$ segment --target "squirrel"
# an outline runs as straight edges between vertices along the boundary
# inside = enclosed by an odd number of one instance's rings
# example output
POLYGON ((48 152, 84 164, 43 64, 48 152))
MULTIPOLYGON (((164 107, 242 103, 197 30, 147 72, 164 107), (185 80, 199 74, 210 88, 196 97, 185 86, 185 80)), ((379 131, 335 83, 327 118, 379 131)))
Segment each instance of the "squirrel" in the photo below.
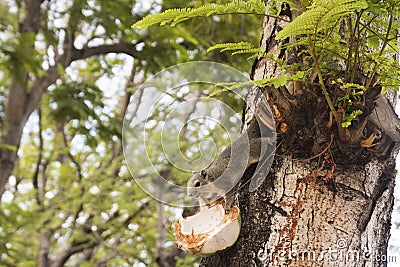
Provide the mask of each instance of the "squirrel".
MULTIPOLYGON (((259 162, 261 158, 265 159, 266 149, 266 144, 270 143, 272 135, 265 137, 265 134, 261 134, 262 130, 259 128, 263 126, 261 122, 259 126, 258 120, 254 117, 251 121, 246 131, 239 135, 238 139, 225 148, 213 163, 203 170, 194 172, 193 173, 187 184, 188 195, 192 196, 205 202, 209 202, 224 196, 238 186, 239 182, 245 171, 253 164, 259 162)), ((274 134, 273 130, 269 129, 268 132, 274 134)))

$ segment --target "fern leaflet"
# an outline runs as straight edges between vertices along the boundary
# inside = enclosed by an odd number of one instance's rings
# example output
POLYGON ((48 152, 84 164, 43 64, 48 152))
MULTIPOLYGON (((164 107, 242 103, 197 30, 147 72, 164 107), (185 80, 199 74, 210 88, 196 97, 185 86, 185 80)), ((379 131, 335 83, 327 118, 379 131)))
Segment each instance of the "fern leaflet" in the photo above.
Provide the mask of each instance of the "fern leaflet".
POLYGON ((310 8, 284 27, 283 30, 278 33, 276 39, 281 40, 290 36, 294 36, 304 34, 314 34, 322 30, 333 27, 337 22, 339 20, 345 16, 361 10, 367 8, 369 4, 364 0, 319 0, 314 2, 314 3, 310 8))
POLYGON ((165 11, 161 13, 150 16, 145 17, 141 20, 133 24, 132 28, 138 27, 143 30, 153 25, 159 24, 164 25, 170 22, 172 27, 179 23, 192 18, 197 17, 207 17, 213 15, 236 14, 255 14, 264 15, 266 10, 265 4, 263 0, 250 0, 246 1, 242 0, 236 0, 226 4, 209 4, 201 6, 197 8, 192 8, 170 9, 165 11))
POLYGON ((222 52, 229 51, 234 51, 230 54, 232 55, 241 54, 254 54, 252 55, 257 56, 262 53, 262 49, 258 47, 254 47, 251 43, 245 42, 241 42, 237 43, 227 43, 217 44, 207 49, 207 52, 218 49, 222 52))

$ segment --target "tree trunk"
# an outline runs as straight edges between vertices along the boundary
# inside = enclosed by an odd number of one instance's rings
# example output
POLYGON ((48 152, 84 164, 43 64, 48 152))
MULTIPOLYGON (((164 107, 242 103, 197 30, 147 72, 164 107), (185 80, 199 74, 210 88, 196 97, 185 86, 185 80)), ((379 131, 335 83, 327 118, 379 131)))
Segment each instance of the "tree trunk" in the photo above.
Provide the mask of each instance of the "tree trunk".
MULTIPOLYGON (((13 73, 15 76, 10 83, 5 112, 4 126, 1 124, 0 143, 7 147, 0 147, 0 200, 12 171, 16 162, 17 156, 17 151, 19 147, 23 129, 29 116, 37 106, 44 91, 40 86, 45 79, 39 78, 34 82, 32 88, 28 88, 29 80, 29 73, 25 70, 21 68, 17 73, 13 73)), ((23 20, 19 24, 19 32, 21 36, 28 33, 36 35, 39 29, 41 16, 40 9, 42 1, 34 1, 30 0, 25 2, 26 13, 23 20)), ((34 54, 34 41, 28 46, 30 50, 26 54, 34 54)), ((49 77, 54 76, 54 71, 57 68, 52 68, 49 72, 49 77)), ((47 86, 43 88, 47 89, 47 86)))
POLYGON ((39 243, 38 262, 38 267, 48 267, 49 265, 49 259, 48 259, 50 248, 50 239, 47 234, 42 232, 43 233, 39 233, 39 243))
MULTIPOLYGON (((379 88, 371 88, 366 97, 367 116, 361 119, 359 128, 346 130, 330 123, 329 109, 319 86, 291 82, 280 88, 263 88, 262 91, 270 106, 276 121, 278 136, 278 144, 273 165, 263 184, 254 192, 249 192, 248 188, 242 188, 237 197, 242 219, 242 227, 239 239, 234 246, 223 252, 203 259, 201 266, 386 266, 388 244, 391 222, 391 215, 394 199, 393 194, 395 175, 395 157, 398 152, 399 138, 396 128, 400 124, 390 104, 384 96, 379 95, 379 88), (371 136, 377 137, 368 145, 359 145, 371 136), (350 137, 344 141, 343 135, 350 137)), ((265 17, 261 46, 266 52, 286 61, 297 60, 293 55, 281 47, 282 43, 275 40, 276 32, 284 26, 284 21, 265 17)), ((252 77, 256 79, 279 76, 281 74, 275 62, 266 58, 259 58, 254 65, 252 77)), ((248 93, 247 106, 256 105, 256 92, 259 88, 252 88, 248 93)), ((289 19, 294 16, 287 5, 283 5, 281 15, 289 19)), ((246 126, 251 118, 250 108, 245 108, 246 126)))

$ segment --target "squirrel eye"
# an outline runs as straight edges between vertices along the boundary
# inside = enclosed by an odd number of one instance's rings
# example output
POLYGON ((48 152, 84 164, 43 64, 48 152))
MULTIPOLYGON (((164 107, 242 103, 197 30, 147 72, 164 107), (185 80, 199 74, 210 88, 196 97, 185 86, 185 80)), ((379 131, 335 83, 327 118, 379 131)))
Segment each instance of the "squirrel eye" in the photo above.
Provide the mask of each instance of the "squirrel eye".
POLYGON ((380 140, 382 137, 382 132, 381 131, 377 129, 376 131, 375 129, 375 140, 380 140))
POLYGON ((203 178, 206 178, 206 174, 207 175, 205 170, 201 170, 201 174, 200 172, 201 176, 203 176, 203 178))
POLYGON ((195 181, 194 187, 200 187, 201 185, 200 181, 196 180, 198 181, 195 181))

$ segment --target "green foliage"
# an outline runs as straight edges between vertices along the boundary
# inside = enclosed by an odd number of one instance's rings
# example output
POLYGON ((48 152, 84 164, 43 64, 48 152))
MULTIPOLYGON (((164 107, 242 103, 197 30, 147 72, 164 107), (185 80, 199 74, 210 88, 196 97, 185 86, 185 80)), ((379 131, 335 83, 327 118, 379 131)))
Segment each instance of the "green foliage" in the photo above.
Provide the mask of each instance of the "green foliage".
POLYGON ((207 17, 215 15, 224 14, 254 14, 265 15, 265 5, 264 1, 260 0, 252 0, 246 1, 240 0, 236 0, 225 4, 208 4, 195 8, 185 8, 169 9, 159 14, 148 16, 137 22, 132 25, 132 28, 138 27, 143 30, 153 25, 157 24, 164 25, 168 23, 172 26, 189 19, 197 17, 207 17))
POLYGON ((253 54, 249 57, 252 58, 257 57, 262 55, 262 52, 260 47, 254 47, 251 43, 245 42, 240 42, 238 43, 227 43, 217 44, 212 46, 207 49, 207 53, 208 52, 218 49, 222 52, 227 51, 233 51, 231 55, 242 54, 253 54))
MULTIPOLYGON (((120 142, 113 142, 111 146, 101 136, 103 130, 93 129, 90 134, 97 138, 97 144, 80 144, 73 141, 83 135, 73 131, 74 121, 60 121, 52 114, 58 112, 51 109, 48 101, 54 101, 50 96, 42 101, 42 118, 39 122, 46 140, 42 151, 37 145, 37 133, 31 132, 31 139, 21 147, 20 154, 23 155, 15 172, 18 185, 13 191, 13 201, 2 203, 2 210, 6 216, 0 215, 0 236, 4 235, 8 237, 2 239, 2 244, 13 249, 3 250, 0 265, 19 264, 23 266, 37 266, 38 243, 44 241, 38 237, 45 236, 49 240, 50 254, 57 257, 61 251, 78 244, 84 248, 96 239, 100 245, 93 252, 92 259, 82 264, 92 265, 107 258, 108 263, 119 265, 136 262, 154 262, 154 255, 151 248, 155 246, 155 232, 146 229, 148 225, 156 223, 154 202, 149 202, 145 193, 135 186, 128 172, 123 170, 123 156, 112 156, 114 149, 118 148, 120 142), (35 172, 37 156, 40 152, 43 155, 39 174, 42 179, 37 189, 31 186, 31 175, 35 172), (139 249, 145 250, 147 255, 141 255, 139 249), (118 250, 118 257, 112 254, 118 250)), ((67 266, 73 266, 77 258, 73 256, 67 266)), ((78 122, 88 122, 87 118, 81 117, 78 122)), ((72 99, 64 99, 67 104, 72 99)))
POLYGON ((336 99, 335 106, 339 109, 344 111, 341 125, 344 129, 350 126, 352 121, 357 119, 358 116, 364 113, 359 109, 351 111, 353 104, 361 104, 361 99, 365 92, 365 87, 361 85, 352 83, 347 83, 343 81, 340 77, 337 81, 331 81, 334 86, 336 83, 343 92, 343 96, 341 96, 336 99))
POLYGON ((279 77, 273 77, 256 80, 254 82, 258 87, 262 87, 274 85, 273 86, 278 89, 279 87, 283 86, 289 81, 300 81, 304 79, 305 75, 306 74, 302 71, 298 71, 293 75, 288 74, 284 74, 279 77))
POLYGON ((327 29, 330 29, 339 23, 342 18, 360 11, 368 7, 367 3, 366 1, 352 0, 315 0, 309 8, 291 22, 284 27, 282 31, 279 32, 276 38, 278 41, 292 36, 306 34, 311 34, 315 35, 327 29))
POLYGON ((238 82, 220 83, 214 84, 215 87, 222 87, 222 88, 209 93, 208 96, 209 97, 214 97, 222 93, 232 91, 254 85, 254 82, 252 81, 248 81, 244 82, 238 82))
MULTIPOLYGON (((240 70, 247 71, 251 66, 252 60, 245 61, 240 57, 231 58, 223 52, 211 51, 211 53, 206 53, 207 48, 214 44, 228 41, 235 43, 245 38, 248 43, 257 44, 259 41, 259 33, 261 29, 263 16, 251 14, 234 16, 234 14, 220 15, 215 14, 207 17, 196 17, 181 24, 176 25, 173 27, 161 27, 156 25, 143 31, 136 28, 132 31, 135 34, 142 34, 150 37, 143 39, 143 52, 150 55, 156 54, 158 57, 150 56, 146 59, 152 64, 147 64, 143 66, 147 71, 156 72, 152 69, 146 69, 153 66, 167 67, 171 65, 172 55, 176 53, 175 59, 177 63, 185 62, 189 60, 210 60, 220 62, 224 62, 240 70), (166 40, 170 40, 168 45, 173 45, 176 51, 170 50, 173 53, 165 53, 167 46, 164 44, 166 40)), ((162 6, 168 10, 169 7, 176 8, 182 4, 178 2, 169 1, 162 6)), ((235 2, 225 0, 217 2, 219 6, 231 5, 235 2)), ((193 9, 200 7, 208 2, 193 2, 193 9)), ((155 14, 144 18, 146 19, 155 16, 159 16, 159 14, 155 14)), ((254 50, 251 54, 255 55, 258 52, 254 50)), ((265 4, 262 10, 265 10, 265 4)))
MULTIPOLYGON (((296 6, 294 2, 288 1, 293 9, 300 10, 300 15, 282 29, 276 36, 276 40, 282 40, 292 36, 296 36, 295 40, 286 45, 287 49, 291 49, 295 47, 310 47, 302 52, 313 64, 309 69, 298 65, 279 64, 282 69, 286 69, 280 77, 270 77, 254 83, 260 87, 272 85, 277 88, 284 85, 289 81, 305 81, 311 73, 317 73, 321 88, 331 110, 338 121, 337 112, 324 80, 322 76, 330 73, 340 74, 341 69, 334 67, 337 62, 346 62, 346 74, 341 73, 346 83, 355 85, 355 78, 363 75, 370 78, 363 84, 358 84, 368 90, 375 76, 379 77, 379 83, 383 91, 393 88, 398 88, 399 78, 391 74, 400 70, 399 62, 393 59, 397 53, 396 30, 399 26, 399 21, 392 19, 399 15, 399 0, 386 1, 346 0, 317 0, 315 1, 301 1, 301 6, 296 6), (293 77, 288 73, 297 73, 293 77)), ((156 24, 164 25, 168 23, 172 26, 195 17, 246 13, 257 14, 263 14, 265 10, 264 4, 258 1, 236 1, 226 4, 204 4, 196 8, 170 9, 160 14, 148 16, 131 26, 145 29, 156 24)), ((221 53, 230 51, 232 55, 241 54, 251 54, 250 58, 261 56, 261 51, 250 43, 250 42, 237 42, 219 43, 208 48, 207 53, 219 49, 221 53)), ((338 98, 336 105, 350 112, 350 99, 354 94, 350 92, 338 98)), ((280 1, 270 2, 271 9, 268 16, 278 15, 280 11, 280 1)), ((212 96, 241 87, 237 84, 232 84, 209 94, 212 96)))
POLYGON ((198 258, 195 257, 195 256, 188 254, 187 253, 186 257, 178 259, 177 264, 176 262, 176 267, 191 267, 195 266, 195 263, 198 262, 198 258))
POLYGON ((379 77, 379 83, 384 91, 390 88, 398 89, 399 79, 391 74, 400 70, 399 62, 395 58, 399 48, 396 42, 397 30, 400 22, 394 18, 400 15, 398 0, 392 1, 316 1, 292 22, 285 26, 283 30, 278 33, 277 39, 282 39, 292 36, 298 36, 297 40, 289 45, 292 46, 307 44, 310 48, 309 53, 313 55, 314 64, 318 64, 322 71, 332 71, 325 69, 324 64, 330 65, 336 61, 345 63, 346 67, 345 80, 350 83, 354 83, 355 77, 361 73, 370 78, 364 85, 367 90, 375 76, 379 77), (338 32, 345 27, 345 33, 338 32), (301 36, 308 35, 308 39, 301 36))
POLYGON ((346 114, 343 116, 341 125, 343 128, 347 128, 348 127, 352 124, 352 121, 356 120, 358 116, 363 114, 363 113, 360 109, 352 111, 350 114, 346 114))
POLYGON ((335 105, 340 108, 344 108, 346 110, 350 108, 353 104, 355 102, 360 102, 361 100, 362 95, 364 95, 365 91, 365 87, 361 85, 352 83, 346 83, 341 79, 340 78, 336 80, 338 81, 332 81, 332 84, 338 84, 340 89, 343 91, 344 95, 340 97, 337 98, 335 105))
POLYGON ((35 42, 35 37, 34 33, 26 32, 28 33, 24 33, 16 34, 15 38, 11 38, 6 41, 2 45, 0 49, 0 53, 5 56, 3 64, 7 64, 8 69, 10 74, 20 83, 25 87, 27 86, 21 78, 20 76, 23 71, 27 71, 33 75, 39 77, 45 74, 41 67, 41 63, 43 60, 41 53, 37 50, 32 49, 31 44, 35 42))
MULTIPOLYGON (((46 80, 52 73, 49 69, 58 70, 58 75, 50 84, 38 108, 31 117, 25 131, 18 154, 19 158, 11 180, 7 187, 0 211, 0 266, 38 266, 39 245, 45 240, 49 242, 49 259, 57 259, 69 248, 83 248, 68 258, 65 266, 94 266, 104 262, 112 266, 156 265, 155 250, 158 218, 156 203, 149 198, 132 179, 124 163, 121 146, 122 110, 123 96, 128 92, 133 93, 143 80, 168 66, 192 60, 208 60, 224 62, 244 71, 250 69, 252 62, 226 56, 223 52, 213 51, 206 53, 206 49, 213 44, 227 41, 235 43, 245 38, 249 43, 258 43, 263 16, 218 16, 216 12, 210 16, 191 20, 173 27, 153 27, 145 31, 130 29, 132 18, 137 21, 164 8, 181 6, 181 1, 167 1, 145 8, 138 2, 125 0, 109 1, 73 0, 62 6, 52 1, 41 5, 41 19, 37 31, 19 34, 19 26, 26 13, 25 5, 16 6, 13 1, 0 2, 0 30, 4 32, 0 41, 0 132, 6 128, 3 122, 10 83, 21 82, 26 90, 38 90, 30 87, 40 78, 46 80), (106 44, 111 46, 122 42, 130 44, 136 60, 120 55, 104 55, 76 60, 69 62, 72 50, 78 58, 81 51, 106 44), (133 64, 133 79, 128 82, 129 72, 133 64), (73 41, 74 47, 70 51, 66 41, 73 41)), ((205 136, 195 127, 187 130, 194 141, 199 143, 205 138, 214 138, 220 148, 230 141, 223 136, 223 129, 216 128, 205 136)), ((160 128, 154 128, 149 142, 153 144, 149 151, 160 169, 168 168, 163 160, 159 160, 159 146, 160 128)), ((189 177, 187 173, 172 169, 173 183, 184 185, 189 177)), ((243 104, 227 94, 218 96, 239 112, 243 104)), ((262 1, 252 1, 252 5, 242 3, 243 9, 234 11, 241 14, 245 11, 260 9, 263 14, 266 6, 253 5, 262 1)), ((192 146, 182 146, 182 151, 189 158, 199 157, 199 152, 192 146)), ((168 225, 176 218, 176 210, 165 208, 168 225)), ((168 231, 164 253, 168 253, 173 244, 173 237, 168 231)), ((198 259, 189 256, 184 262, 192 266, 198 259)), ((219 1, 219 5, 234 10, 228 1, 219 1)), ((0 141, 0 149, 15 149, 0 141)), ((201 6, 205 1, 193 1, 193 7, 201 6)))
POLYGON ((293 81, 302 81, 306 74, 302 71, 298 71, 293 75, 288 74, 284 74, 278 77, 274 77, 266 78, 258 80, 243 82, 218 83, 214 85, 217 87, 221 87, 223 88, 212 92, 207 97, 213 97, 222 93, 252 86, 257 86, 261 88, 268 86, 273 86, 277 89, 284 85, 288 82, 293 81))
POLYGON ((352 111, 352 104, 357 98, 371 87, 377 85, 382 88, 382 93, 391 88, 398 91, 400 84, 398 77, 392 73, 399 73, 400 67, 397 56, 399 48, 397 41, 399 22, 395 17, 400 17, 399 1, 357 1, 339 0, 331 1, 320 0, 312 2, 311 6, 303 8, 303 12, 295 19, 284 27, 277 35, 278 41, 293 36, 297 37, 286 47, 291 48, 298 46, 309 46, 304 52, 310 54, 313 63, 312 70, 316 73, 324 95, 334 116, 338 120, 335 106, 345 110, 345 119, 351 121, 359 112, 352 111), (332 92, 328 90, 323 77, 327 75, 340 75, 343 79, 341 86, 344 92, 343 96, 339 96, 334 107, 331 98, 332 92), (338 62, 346 66, 344 73, 339 66, 338 62), (366 79, 359 77, 368 77, 366 79))
POLYGON ((53 90, 50 94, 56 106, 52 114, 56 120, 62 123, 65 123, 72 120, 86 120, 90 117, 94 118, 98 118, 93 107, 104 108, 104 103, 102 102, 103 96, 102 91, 95 85, 88 84, 82 83, 77 83, 72 81, 58 87, 57 89, 53 90))

